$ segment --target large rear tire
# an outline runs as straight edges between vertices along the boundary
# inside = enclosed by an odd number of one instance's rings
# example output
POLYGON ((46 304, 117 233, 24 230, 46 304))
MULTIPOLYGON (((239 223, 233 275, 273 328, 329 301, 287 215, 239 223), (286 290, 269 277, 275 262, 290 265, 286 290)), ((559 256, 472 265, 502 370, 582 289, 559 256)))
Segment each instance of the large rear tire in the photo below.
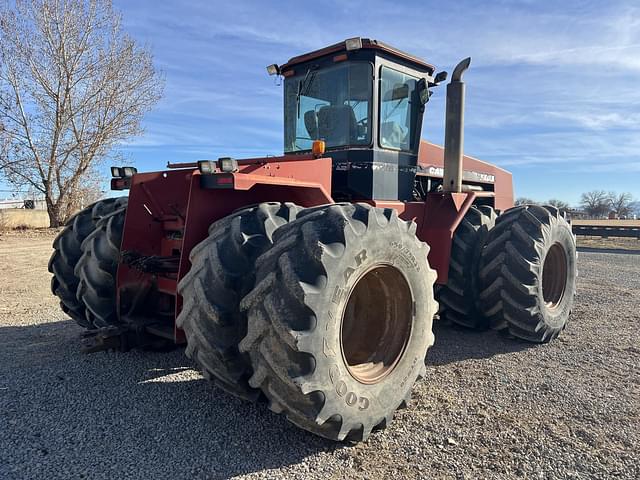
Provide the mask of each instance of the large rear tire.
POLYGON ((117 310, 116 274, 120 258, 120 250, 127 206, 125 205, 98 220, 95 228, 82 243, 82 255, 75 268, 75 274, 79 280, 77 291, 77 297, 85 306, 87 319, 94 328, 98 328, 121 324, 117 310))
POLYGON ((494 329, 505 329, 515 337, 537 343, 545 343, 557 337, 566 326, 573 303, 576 285, 576 242, 570 226, 562 214, 553 206, 523 205, 508 210, 498 218, 494 229, 490 231, 480 262, 481 302, 482 308, 494 329))
POLYGON ((192 250, 190 257, 192 267, 179 284, 178 291, 183 297, 183 307, 177 319, 177 326, 185 331, 187 338, 187 354, 201 369, 205 375, 226 391, 246 400, 254 401, 260 396, 260 390, 251 387, 247 382, 251 374, 248 359, 238 351, 238 343, 246 334, 246 316, 239 311, 240 299, 253 287, 255 275, 255 259, 271 246, 274 231, 296 217, 300 207, 290 203, 277 203, 271 202, 241 210, 212 224, 209 229, 209 236, 192 250))
POLYGON ((479 303, 478 270, 481 252, 489 232, 494 227, 497 216, 494 209, 489 206, 472 206, 469 210, 456 230, 453 238, 447 284, 438 290, 437 296, 440 306, 440 317, 467 328, 478 330, 486 330, 489 326, 488 320, 482 313, 479 303))
POLYGON ((432 319, 438 308, 432 293, 436 276, 427 261, 428 246, 417 239, 415 223, 399 220, 396 210, 375 208, 365 204, 337 204, 303 211, 297 220, 282 227, 275 233, 273 246, 257 260, 256 286, 242 301, 241 307, 248 316, 248 333, 240 344, 240 351, 248 352, 254 372, 248 383, 253 387, 261 388, 274 412, 282 413, 297 426, 329 439, 358 441, 366 439, 375 427, 384 427, 393 417, 395 410, 408 402, 413 384, 425 371, 424 359, 429 346, 433 344, 432 319))
POLYGON ((82 255, 82 243, 95 228, 97 223, 100 219, 127 204, 128 197, 120 197, 101 200, 87 207, 68 220, 65 227, 56 238, 53 243, 54 250, 48 265, 48 269, 53 275, 51 282, 51 290, 53 294, 59 297, 61 309, 81 326, 87 328, 94 328, 91 322, 87 317, 85 306, 83 302, 77 298, 77 291, 79 279, 74 272, 76 266, 82 255))

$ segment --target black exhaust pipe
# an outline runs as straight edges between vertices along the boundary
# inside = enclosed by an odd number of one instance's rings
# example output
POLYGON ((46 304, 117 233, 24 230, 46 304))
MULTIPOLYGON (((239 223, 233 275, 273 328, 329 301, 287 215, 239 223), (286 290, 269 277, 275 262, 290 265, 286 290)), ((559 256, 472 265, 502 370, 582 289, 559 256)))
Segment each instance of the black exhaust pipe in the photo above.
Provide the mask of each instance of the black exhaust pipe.
POLYGON ((447 85, 446 108, 444 152, 444 172, 443 189, 447 192, 456 192, 458 193, 462 191, 463 157, 465 90, 465 85, 462 81, 462 76, 469 67, 471 60, 470 56, 458 63, 453 72, 450 83, 447 85))

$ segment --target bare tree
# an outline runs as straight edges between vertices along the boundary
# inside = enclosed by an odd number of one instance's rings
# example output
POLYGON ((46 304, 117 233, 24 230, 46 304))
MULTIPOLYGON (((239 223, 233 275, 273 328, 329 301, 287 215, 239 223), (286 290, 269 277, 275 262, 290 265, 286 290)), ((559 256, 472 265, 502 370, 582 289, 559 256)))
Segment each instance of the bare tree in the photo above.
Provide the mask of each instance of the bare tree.
POLYGON ((88 171, 80 185, 74 189, 72 193, 66 197, 66 201, 60 206, 60 217, 64 219, 70 218, 73 214, 104 197, 106 193, 105 188, 105 183, 102 176, 96 173, 92 169, 88 171))
POLYGON ((595 191, 586 192, 581 195, 580 205, 590 217, 602 217, 608 215, 610 208, 610 201, 609 194, 602 190, 593 190, 595 191))
POLYGON ((531 204, 538 204, 538 202, 526 197, 519 197, 515 200, 514 204, 517 206, 531 204))
POLYGON ((567 202, 557 199, 552 199, 548 200, 547 204, 555 207, 559 210, 563 212, 570 210, 571 206, 567 202))
POLYGON ((0 158, 3 158, 8 154, 9 148, 10 143, 8 135, 4 135, 5 129, 4 124, 0 119, 0 158))
POLYGON ((632 212, 634 199, 631 193, 625 192, 618 194, 612 191, 609 195, 609 200, 612 212, 615 212, 618 217, 629 216, 632 212))
POLYGON ((121 17, 113 10, 110 0, 17 0, 1 2, 0 10, 0 127, 0 171, 10 183, 20 187, 31 186, 44 194, 51 226, 59 226, 66 213, 69 198, 83 183, 94 169, 120 141, 141 133, 142 116, 162 97, 163 80, 154 68, 150 51, 136 44, 121 28, 121 17))

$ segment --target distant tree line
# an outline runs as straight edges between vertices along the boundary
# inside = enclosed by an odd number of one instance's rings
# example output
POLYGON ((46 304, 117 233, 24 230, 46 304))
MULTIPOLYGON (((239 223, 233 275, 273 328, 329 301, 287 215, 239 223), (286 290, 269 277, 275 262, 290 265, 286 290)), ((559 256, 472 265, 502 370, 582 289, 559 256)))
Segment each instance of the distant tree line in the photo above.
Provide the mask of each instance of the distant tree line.
MULTIPOLYGON (((593 190, 582 194, 579 205, 577 209, 582 210, 588 217, 595 218, 607 217, 612 213, 617 217, 629 217, 635 214, 640 216, 640 201, 635 200, 632 194, 628 192, 619 193, 613 192, 607 192, 603 190, 593 190)), ((541 202, 525 197, 519 197, 514 204, 518 205, 529 204, 541 204, 552 205, 562 211, 567 211, 572 210, 571 205, 564 201, 556 199, 551 199, 545 202, 541 202)))

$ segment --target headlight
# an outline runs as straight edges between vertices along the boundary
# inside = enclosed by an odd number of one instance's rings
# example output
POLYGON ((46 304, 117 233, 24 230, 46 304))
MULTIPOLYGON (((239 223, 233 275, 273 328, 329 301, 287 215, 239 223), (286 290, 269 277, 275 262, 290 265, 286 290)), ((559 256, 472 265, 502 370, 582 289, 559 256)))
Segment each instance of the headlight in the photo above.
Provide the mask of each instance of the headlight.
POLYGON ((126 177, 131 177, 136 174, 137 174, 137 169, 134 167, 124 167, 122 168, 123 176, 126 177))
POLYGON ((266 67, 266 68, 269 75, 271 76, 280 74, 280 70, 278 65, 276 64, 272 64, 266 67))
POLYGON ((360 37, 356 37, 345 40, 345 47, 347 51, 358 50, 362 48, 362 41, 360 37))
POLYGON ((234 172, 238 170, 238 165, 237 160, 230 157, 222 157, 218 159, 218 165, 219 169, 223 172, 228 172, 226 173, 234 172))
POLYGON ((112 177, 116 178, 120 178, 131 177, 136 174, 137 174, 137 169, 134 167, 111 167, 111 173, 112 177))
POLYGON ((205 174, 211 174, 215 172, 215 164, 213 161, 207 160, 201 160, 197 162, 200 173, 205 174))

